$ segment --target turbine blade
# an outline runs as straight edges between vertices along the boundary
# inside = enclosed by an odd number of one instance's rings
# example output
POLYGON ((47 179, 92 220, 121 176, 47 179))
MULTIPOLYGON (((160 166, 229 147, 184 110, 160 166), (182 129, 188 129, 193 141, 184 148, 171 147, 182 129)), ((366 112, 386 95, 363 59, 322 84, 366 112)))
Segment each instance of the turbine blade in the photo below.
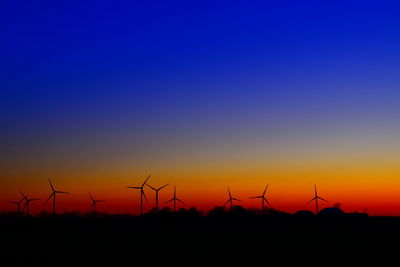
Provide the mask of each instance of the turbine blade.
POLYGON ((149 175, 146 179, 142 185, 142 187, 146 184, 149 179, 150 179, 151 175, 149 175))
POLYGON ((271 209, 272 207, 272 206, 269 202, 264 196, 263 199, 267 204, 268 204, 271 209))
POLYGON ((55 192, 53 192, 44 203, 45 205, 55 194, 55 192))
POLYGON ((55 191, 56 193, 65 194, 69 194, 69 192, 61 191, 55 191))
POLYGON ((249 198, 252 199, 263 198, 263 196, 254 196, 252 197, 249 198))
POLYGON ((315 187, 315 196, 317 196, 317 189, 316 185, 314 185, 315 187))
POLYGON ((50 178, 48 178, 48 180, 52 190, 55 191, 55 190, 51 182, 50 178))
POLYGON ((33 199, 29 199, 29 201, 36 201, 41 199, 39 198, 35 198, 33 199))
POLYGON ((267 190, 269 185, 267 185, 262 195, 263 196, 264 196, 267 190))
POLYGON ((319 199, 328 203, 328 201, 321 197, 316 197, 319 199))
POLYGON ((232 200, 234 200, 242 202, 242 200, 236 198, 232 198, 232 200))
POLYGON ((145 200, 146 201, 147 201, 146 194, 145 196, 145 192, 142 188, 141 190, 141 194, 142 193, 145 200))
POLYGON ((228 188, 228 193, 230 198, 232 198, 231 193, 229 187, 228 188))
POLYGON ((12 201, 8 201, 8 202, 13 204, 18 205, 18 202, 12 201))
POLYGON ((224 205, 225 206, 232 200, 230 199, 226 201, 224 205))
POLYGON ((95 200, 91 194, 89 193, 91 192, 88 192, 89 196, 93 202, 94 200, 95 202, 95 200))
POLYGON ((157 191, 157 189, 148 184, 145 184, 152 189, 152 190, 157 191))
POLYGON ((175 200, 173 199, 171 199, 165 202, 165 204, 167 204, 175 200))
POLYGON ((136 187, 128 186, 125 188, 136 189, 141 189, 141 187, 136 187))
POLYGON ((185 204, 182 200, 178 199, 176 199, 177 201, 183 203, 181 204, 185 204))
POLYGON ((307 202, 306 204, 308 204, 317 199, 316 198, 315 196, 314 198, 307 202))
POLYGON ((167 184, 163 186, 159 188, 157 189, 160 190, 168 186, 170 184, 167 184))
POLYGON ((19 191, 21 195, 22 195, 24 200, 28 199, 27 198, 21 190, 19 191))

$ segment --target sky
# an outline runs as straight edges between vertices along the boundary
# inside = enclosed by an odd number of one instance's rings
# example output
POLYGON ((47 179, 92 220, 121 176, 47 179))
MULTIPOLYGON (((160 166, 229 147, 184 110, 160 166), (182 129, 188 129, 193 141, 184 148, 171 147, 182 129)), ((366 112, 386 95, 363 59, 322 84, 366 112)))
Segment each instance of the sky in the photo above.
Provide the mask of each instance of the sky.
MULTIPOLYGON (((54 185, 61 190, 70 191, 71 195, 59 197, 59 212, 89 209, 88 190, 97 198, 108 200, 97 209, 109 212, 138 213, 139 192, 124 187, 138 185, 151 173, 149 183, 154 186, 170 184, 160 195, 160 202, 170 199, 176 184, 178 197, 189 205, 205 210, 224 203, 227 199, 227 185, 244 207, 259 207, 260 203, 248 197, 261 194, 267 183, 269 200, 274 208, 290 212, 315 208, 305 203, 313 197, 313 185, 317 184, 321 196, 330 201, 324 207, 340 204, 342 209, 349 212, 366 210, 372 215, 400 215, 400 75, 400 5, 394 1, 79 1, 3 1, 0 5, 0 39, 0 209, 7 210, 15 209, 5 201, 19 199, 18 189, 42 200, 31 205, 33 213, 52 209, 42 202, 51 193, 47 180, 51 176, 54 185)), ((154 205, 154 193, 148 190, 147 210, 154 205)))

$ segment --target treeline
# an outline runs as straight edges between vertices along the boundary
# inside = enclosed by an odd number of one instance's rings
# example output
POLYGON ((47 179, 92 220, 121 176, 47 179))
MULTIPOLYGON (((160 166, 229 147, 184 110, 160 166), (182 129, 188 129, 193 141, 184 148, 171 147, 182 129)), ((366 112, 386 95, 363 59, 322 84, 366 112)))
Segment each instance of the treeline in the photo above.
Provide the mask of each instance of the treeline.
POLYGON ((223 207, 216 207, 205 213, 200 211, 193 207, 187 209, 181 208, 175 212, 168 208, 165 208, 158 211, 154 210, 140 216, 135 216, 127 214, 86 213, 72 212, 55 215, 48 213, 43 213, 33 216, 18 215, 17 213, 2 213, 0 216, 0 223, 3 227, 27 229, 27 227, 81 227, 85 228, 110 227, 143 227, 178 227, 182 228, 187 227, 257 227, 292 227, 347 226, 361 227, 366 225, 387 223, 400 226, 400 220, 394 217, 390 218, 384 217, 371 217, 364 213, 346 213, 335 210, 327 211, 322 210, 317 217, 311 212, 302 211, 292 214, 272 209, 261 210, 253 209, 246 209, 240 206, 236 206, 231 209, 227 209, 223 207))

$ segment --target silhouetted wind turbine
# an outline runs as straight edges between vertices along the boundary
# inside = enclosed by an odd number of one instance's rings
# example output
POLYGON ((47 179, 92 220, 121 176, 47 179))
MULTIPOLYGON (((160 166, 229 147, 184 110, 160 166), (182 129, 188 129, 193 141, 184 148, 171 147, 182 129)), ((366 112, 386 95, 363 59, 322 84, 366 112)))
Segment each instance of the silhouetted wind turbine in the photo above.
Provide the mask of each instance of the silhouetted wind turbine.
POLYGON ((259 196, 249 197, 253 199, 260 198, 261 200, 262 210, 264 210, 265 204, 264 206, 265 201, 269 206, 271 208, 272 208, 271 204, 270 204, 265 196, 267 190, 269 185, 267 185, 262 195, 259 196))
POLYGON ((68 194, 70 193, 56 190, 55 189, 52 184, 50 178, 48 179, 52 192, 49 197, 45 202, 45 205, 52 197, 53 199, 53 215, 57 214, 56 213, 56 195, 59 194, 68 194))
POLYGON ((21 195, 22 195, 24 200, 25 200, 25 204, 24 206, 26 213, 26 215, 29 215, 29 208, 30 202, 38 200, 41 200, 38 198, 32 198, 30 199, 26 197, 22 191, 20 191, 21 195))
POLYGON ((104 200, 95 200, 92 195, 88 192, 89 195, 92 202, 91 206, 93 209, 93 214, 97 213, 96 212, 96 204, 99 203, 104 202, 104 200))
POLYGON ((159 210, 159 200, 158 195, 159 191, 169 185, 170 184, 167 184, 161 187, 157 188, 152 187, 151 185, 147 184, 147 186, 151 188, 151 189, 155 191, 156 199, 156 210, 159 210))
POLYGON ((174 193, 173 198, 166 202, 165 204, 167 204, 173 201, 174 203, 174 212, 176 212, 176 202, 178 201, 182 203, 182 204, 186 204, 185 203, 176 197, 176 186, 174 186, 174 193))
POLYGON ((229 198, 225 204, 223 205, 226 206, 229 202, 230 204, 230 209, 233 209, 233 200, 238 201, 242 201, 238 199, 232 197, 229 187, 228 186, 228 190, 229 198))
POLYGON ((139 189, 140 191, 140 215, 144 214, 143 213, 143 196, 146 201, 147 201, 144 190, 144 186, 145 186, 150 177, 150 175, 149 175, 140 187, 135 187, 127 186, 127 188, 134 189, 139 189))
POLYGON ((320 213, 319 212, 318 207, 318 201, 319 199, 323 201, 328 202, 328 201, 324 199, 319 196, 318 195, 316 185, 315 186, 315 197, 308 202, 306 203, 308 204, 313 201, 315 201, 316 205, 316 214, 320 213))
POLYGON ((23 197, 22 199, 16 202, 17 201, 7 201, 10 203, 17 205, 17 213, 20 214, 21 214, 21 203, 25 200, 23 197))

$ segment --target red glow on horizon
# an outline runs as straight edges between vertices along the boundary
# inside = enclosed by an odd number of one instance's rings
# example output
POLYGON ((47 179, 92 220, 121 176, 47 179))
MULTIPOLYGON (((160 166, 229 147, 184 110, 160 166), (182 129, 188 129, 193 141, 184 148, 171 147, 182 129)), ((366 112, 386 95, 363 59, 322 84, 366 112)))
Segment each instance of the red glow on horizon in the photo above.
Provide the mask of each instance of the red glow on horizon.
MULTIPOLYGON (((399 216, 400 202, 394 203, 388 199, 384 199, 383 201, 377 202, 374 201, 361 203, 356 200, 351 200, 344 202, 340 202, 340 208, 346 212, 364 212, 365 209, 369 215, 394 216, 399 216)), ((108 199, 103 203, 98 203, 97 208, 98 212, 102 213, 117 214, 124 214, 139 215, 139 194, 133 194, 129 198, 124 197, 108 199)), ((84 213, 91 212, 90 200, 82 196, 73 198, 69 197, 59 197, 57 200, 57 213, 72 212, 76 211, 84 213)), ((205 212, 217 206, 222 207, 227 199, 219 196, 210 197, 206 199, 199 197, 194 197, 190 199, 177 196, 184 201, 186 205, 178 203, 177 208, 183 208, 187 209, 194 207, 200 211, 205 212)), ((314 203, 306 204, 308 199, 302 199, 298 205, 294 205, 292 201, 286 201, 270 198, 269 200, 273 208, 284 212, 293 213, 300 210, 309 210, 314 212, 315 208, 314 203)), ((52 207, 52 203, 43 204, 42 200, 31 203, 31 214, 37 214, 44 211, 50 213, 52 207)), ((260 209, 261 203, 258 199, 254 200, 244 199, 246 202, 235 202, 235 205, 241 206, 245 208, 251 208, 260 209)), ((148 201, 144 203, 144 212, 148 212, 155 206, 153 196, 149 194, 148 201)), ((160 208, 168 207, 172 209, 172 203, 164 204, 167 199, 170 199, 171 195, 160 197, 160 208)), ((328 203, 320 202, 320 210, 329 207, 337 206, 337 203, 328 203)), ((3 204, 3 210, 8 211, 15 211, 16 206, 9 204, 3 204)))

